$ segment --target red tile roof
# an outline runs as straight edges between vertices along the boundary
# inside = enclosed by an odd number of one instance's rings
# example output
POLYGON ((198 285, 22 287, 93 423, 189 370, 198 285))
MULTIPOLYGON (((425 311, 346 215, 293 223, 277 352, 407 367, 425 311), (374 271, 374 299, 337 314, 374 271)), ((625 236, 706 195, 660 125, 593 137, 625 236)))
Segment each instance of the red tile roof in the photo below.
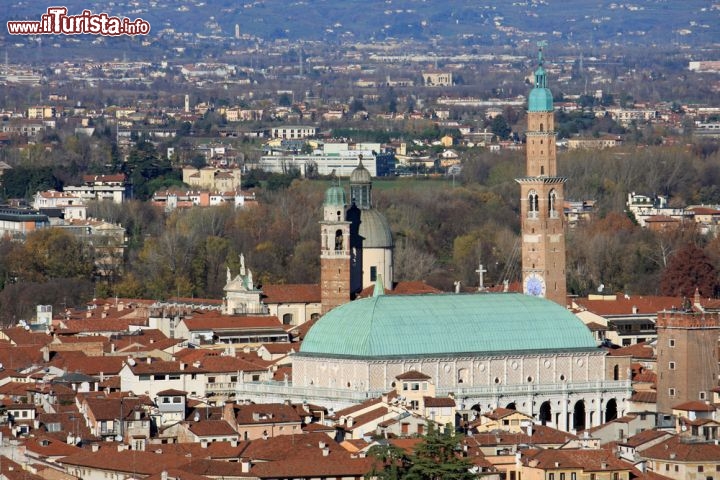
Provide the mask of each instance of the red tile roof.
POLYGON ((608 355, 613 356, 627 356, 640 359, 655 359, 654 349, 644 342, 643 342, 615 349, 609 349, 608 355))
POLYGON ((263 299, 263 303, 268 304, 295 303, 321 303, 321 292, 320 285, 316 284, 290 284, 286 285, 262 285, 263 299))
POLYGON ((446 397, 423 397, 424 404, 426 408, 432 408, 455 407, 456 403, 453 398, 446 397))
POLYGON ((672 407, 673 410, 691 411, 702 412, 712 412, 716 410, 715 406, 707 402, 696 400, 698 401, 690 401, 679 404, 672 407))
POLYGON ((224 420, 202 420, 195 422, 188 422, 188 429, 194 434, 200 437, 218 436, 229 437, 237 437, 238 434, 228 422, 224 420))
POLYGON ((126 450, 119 452, 116 445, 100 448, 99 452, 85 452, 59 459, 58 463, 62 465, 69 465, 121 472, 129 474, 150 475, 172 468, 180 468, 190 462, 191 458, 177 455, 161 454, 146 451, 126 450))
POLYGON ((650 459, 674 462, 704 462, 720 464, 720 446, 713 443, 703 443, 682 437, 676 436, 647 449, 643 452, 643 456, 650 459))
POLYGON ((198 314, 191 318, 185 318, 183 321, 190 331, 214 330, 225 329, 242 329, 282 327, 282 324, 276 316, 239 316, 221 315, 212 311, 212 313, 198 314))
POLYGON ((586 310, 602 316, 623 315, 633 315, 634 307, 638 314, 655 314, 659 311, 666 310, 680 305, 681 299, 674 297, 652 296, 626 296, 621 293, 617 293, 614 299, 608 300, 600 299, 576 298, 575 303, 586 310))
POLYGON ((657 391, 640 391, 633 393, 630 400, 633 402, 644 403, 657 403, 657 391))

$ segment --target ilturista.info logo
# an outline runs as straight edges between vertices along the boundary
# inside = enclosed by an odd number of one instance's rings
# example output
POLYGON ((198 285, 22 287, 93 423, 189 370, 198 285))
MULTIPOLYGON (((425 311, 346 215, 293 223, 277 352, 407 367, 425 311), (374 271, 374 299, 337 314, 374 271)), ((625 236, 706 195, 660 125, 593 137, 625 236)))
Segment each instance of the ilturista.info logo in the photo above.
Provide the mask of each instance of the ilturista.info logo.
POLYGON ((68 15, 67 7, 48 7, 46 14, 41 15, 40 21, 7 21, 8 33, 12 35, 50 35, 54 34, 73 35, 84 34, 110 36, 133 35, 147 35, 151 30, 150 23, 140 18, 132 20, 126 17, 111 16, 106 13, 95 14, 88 10, 84 10, 78 15, 68 15))

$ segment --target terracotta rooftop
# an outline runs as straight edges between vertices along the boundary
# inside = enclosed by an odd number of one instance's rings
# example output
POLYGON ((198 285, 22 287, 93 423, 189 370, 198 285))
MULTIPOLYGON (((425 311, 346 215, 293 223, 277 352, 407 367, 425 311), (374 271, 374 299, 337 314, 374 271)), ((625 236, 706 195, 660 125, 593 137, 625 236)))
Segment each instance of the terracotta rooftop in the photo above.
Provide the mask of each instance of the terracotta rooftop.
POLYGON ((654 349, 645 342, 641 342, 636 344, 631 345, 615 349, 609 349, 608 355, 613 356, 628 356, 640 359, 655 359, 654 349))
POLYGON ((717 462, 720 457, 720 446, 710 442, 703 442, 691 441, 683 437, 675 436, 661 443, 647 449, 643 452, 643 456, 650 459, 677 462, 717 462))
POLYGON ((671 408, 674 410, 688 411, 703 412, 712 412, 716 410, 715 406, 707 402, 697 400, 693 401, 686 402, 676 405, 671 408))
POLYGON ((620 445, 624 445, 635 448, 642 445, 662 437, 667 436, 671 436, 670 433, 658 430, 645 430, 636 434, 631 437, 627 438, 625 442, 619 443, 620 445))
POLYGON ((679 306, 681 302, 680 298, 674 297, 652 296, 642 296, 626 295, 619 293, 613 296, 591 296, 588 298, 577 298, 574 300, 577 305, 586 310, 601 316, 633 315, 634 308, 637 314, 647 315, 650 314, 654 315, 659 311, 670 309, 674 306, 679 306))
POLYGON ((287 285, 262 285, 263 299, 263 303, 268 304, 293 303, 321 303, 320 285, 316 284, 289 284, 287 285))
POLYGON ((430 380, 432 377, 421 372, 419 372, 414 370, 410 370, 401 374, 400 374, 395 377, 398 380, 421 380, 423 381, 430 380))
POLYGON ((641 391, 639 392, 634 392, 632 395, 630 400, 633 402, 644 403, 657 403, 657 391, 641 391))
POLYGON ((447 397, 423 397, 424 404, 426 408, 430 408, 455 407, 456 403, 454 399, 447 397))
POLYGON ((191 318, 185 318, 183 321, 190 331, 196 331, 222 329, 236 329, 267 328, 282 327, 282 324, 276 316, 239 316, 221 315, 215 311, 210 313, 198 314, 191 318))

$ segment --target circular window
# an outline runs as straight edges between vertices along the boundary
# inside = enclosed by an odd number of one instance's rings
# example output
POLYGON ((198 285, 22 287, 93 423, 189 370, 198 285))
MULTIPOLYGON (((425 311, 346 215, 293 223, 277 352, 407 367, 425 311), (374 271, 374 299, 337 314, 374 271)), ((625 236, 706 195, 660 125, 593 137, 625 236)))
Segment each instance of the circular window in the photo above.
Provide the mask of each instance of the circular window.
POLYGON ((499 377, 495 377, 494 382, 495 384, 499 384, 500 382, 500 381, 499 377))
POLYGON ((577 361, 576 360, 578 366, 583 366, 584 364, 584 360, 582 358, 578 358, 577 361))
POLYGON ((566 378, 564 374, 562 375, 560 375, 560 381, 565 381, 566 378))
POLYGON ((552 362, 548 359, 547 358, 544 362, 544 366, 547 368, 550 368, 552 364, 552 362))
POLYGON ((511 364, 511 366, 513 370, 517 370, 519 366, 519 363, 517 361, 513 361, 511 364))
POLYGON ((528 376, 527 378, 527 382, 530 383, 534 382, 533 381, 533 377, 532 376, 528 376))
POLYGON ((448 373, 451 371, 451 365, 447 364, 444 366, 444 370, 447 374, 448 373))
POLYGON ((350 382, 346 382, 348 383, 346 384, 349 389, 351 387, 351 383, 350 382))
POLYGON ((487 367, 483 364, 480 364, 479 367, 478 367, 481 372, 484 372, 486 368, 487 367))
POLYGON ((396 382, 393 381, 391 384, 391 387, 395 388, 396 386, 396 382))

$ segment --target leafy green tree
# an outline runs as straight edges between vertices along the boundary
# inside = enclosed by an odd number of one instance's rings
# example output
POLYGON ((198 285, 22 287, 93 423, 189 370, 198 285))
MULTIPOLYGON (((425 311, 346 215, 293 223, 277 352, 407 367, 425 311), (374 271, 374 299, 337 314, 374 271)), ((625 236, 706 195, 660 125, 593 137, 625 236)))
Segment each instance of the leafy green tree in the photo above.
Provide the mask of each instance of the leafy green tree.
POLYGON ((503 115, 496 115, 490 123, 490 129, 499 139, 504 140, 508 139, 512 130, 511 129, 506 119, 503 115))
POLYGON ((446 425, 442 432, 432 423, 428 423, 428 433, 421 442, 417 444, 410 458, 411 465, 406 475, 401 478, 408 480, 471 480, 477 477, 469 470, 474 466, 468 459, 462 456, 461 440, 462 436, 456 433, 452 425, 446 425))
MULTIPOLYGON (((149 184, 151 181, 161 177, 167 177, 172 178, 172 168, 168 159, 161 157, 152 143, 140 140, 131 150, 124 168, 133 186, 134 196, 139 199, 144 200, 148 199, 154 192, 149 184)), ((155 188, 161 186, 156 183, 155 188)))
POLYGON ((389 443, 375 445, 368 450, 368 456, 375 458, 377 462, 370 471, 365 476, 366 479, 388 480, 400 480, 404 478, 407 473, 410 463, 408 456, 403 449, 389 443))

